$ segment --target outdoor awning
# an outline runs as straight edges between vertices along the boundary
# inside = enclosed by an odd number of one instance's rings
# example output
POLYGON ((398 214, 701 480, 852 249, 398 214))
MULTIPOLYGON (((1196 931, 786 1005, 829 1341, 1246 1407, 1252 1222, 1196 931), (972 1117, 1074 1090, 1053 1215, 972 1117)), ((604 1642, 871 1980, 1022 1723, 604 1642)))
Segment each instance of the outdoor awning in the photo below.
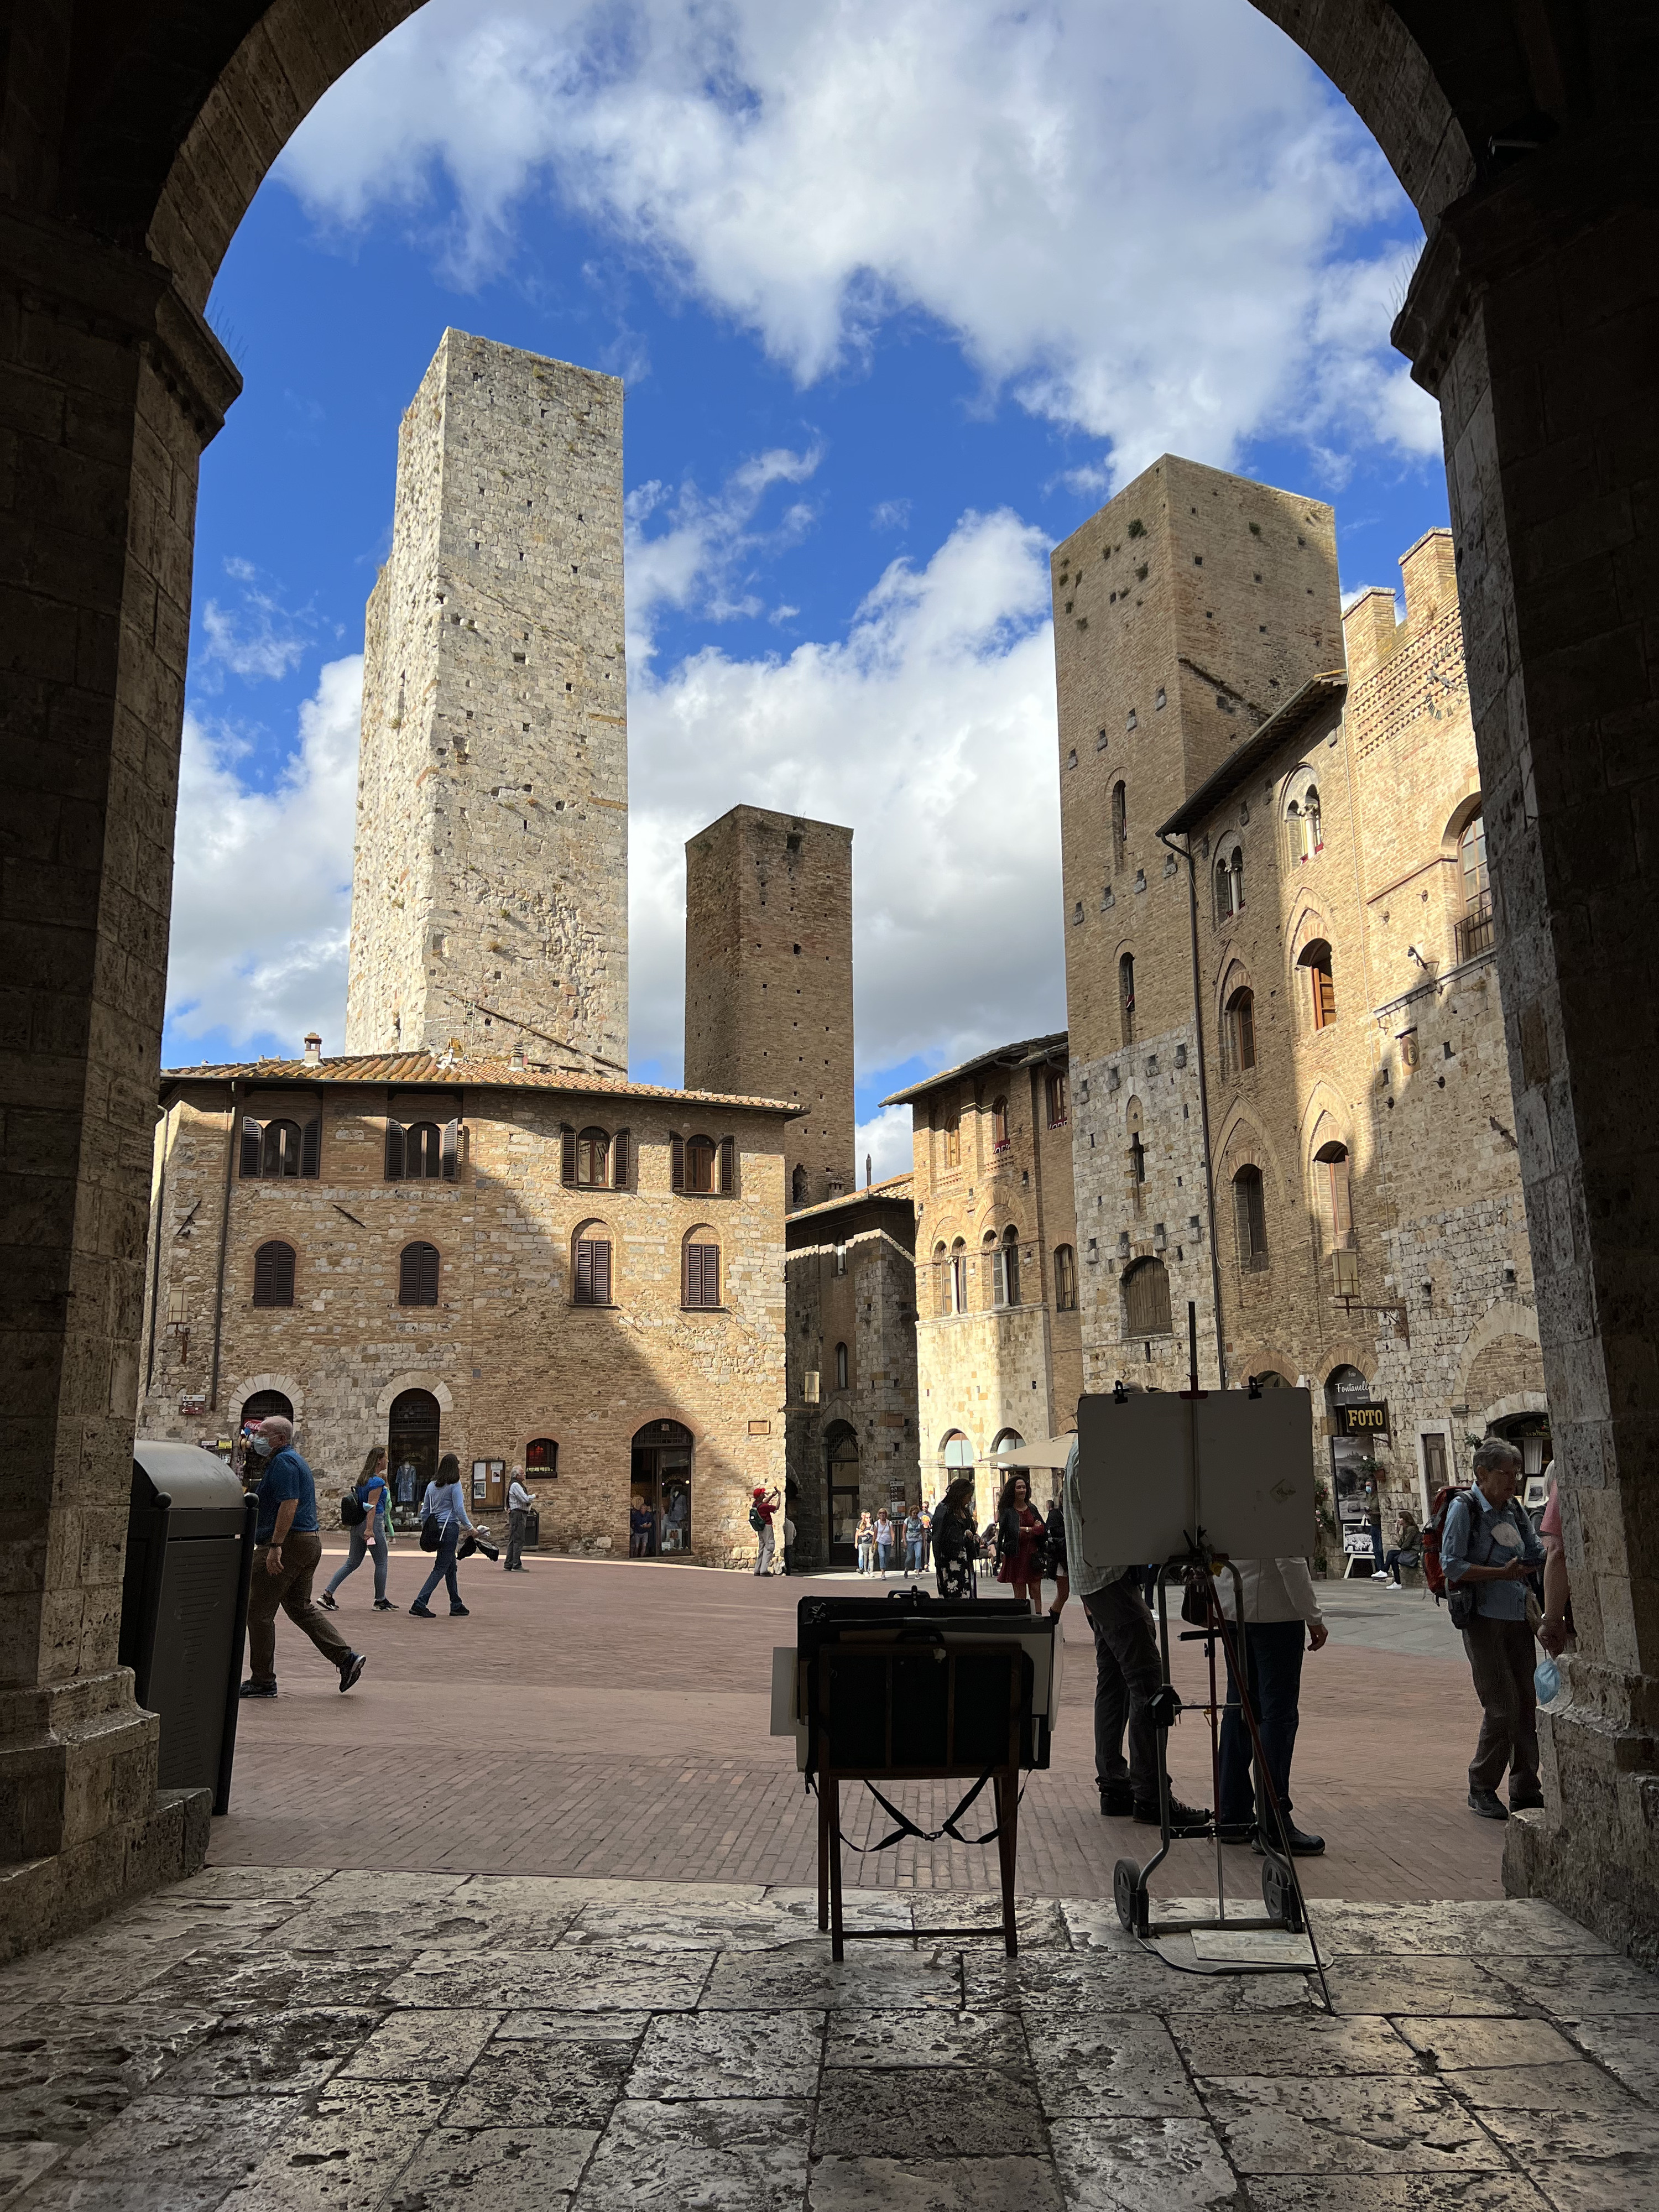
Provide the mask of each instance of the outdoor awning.
POLYGON ((988 1456, 980 1463, 991 1467, 1032 1467, 1063 1468, 1077 1439, 1074 1432, 1033 1443, 1011 1443, 988 1456))

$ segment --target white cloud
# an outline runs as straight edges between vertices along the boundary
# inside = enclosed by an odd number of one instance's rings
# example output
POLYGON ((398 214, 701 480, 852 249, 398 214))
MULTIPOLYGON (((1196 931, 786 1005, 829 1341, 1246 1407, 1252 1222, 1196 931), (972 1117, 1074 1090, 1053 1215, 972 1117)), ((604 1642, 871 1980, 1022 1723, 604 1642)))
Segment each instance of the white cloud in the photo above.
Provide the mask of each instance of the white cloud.
POLYGON ((1060 0, 1011 11, 998 0, 844 0, 835 8, 780 8, 768 0, 432 0, 320 101, 284 154, 280 172, 322 222, 351 227, 390 206, 428 239, 453 281, 474 283, 510 259, 528 205, 549 191, 610 236, 617 252, 748 329, 805 384, 857 356, 890 313, 918 310, 952 331, 988 388, 1109 444, 1116 483, 1166 448, 1228 465, 1251 434, 1290 424, 1327 449, 1342 439, 1426 455, 1437 447, 1436 410, 1387 352, 1387 322, 1419 238, 1415 218, 1362 125, 1285 37, 1241 0, 1060 0), (453 217, 434 215, 440 174, 453 217))
POLYGON ((872 527, 878 531, 903 530, 908 524, 912 503, 907 497, 883 501, 876 504, 872 510, 871 519, 872 527))
MULTIPOLYGON (((631 670, 642 677, 655 651, 652 626, 658 611, 665 605, 716 622, 762 614, 765 599, 753 587, 759 580, 757 563, 800 540, 813 518, 806 502, 794 501, 769 530, 754 526, 761 505, 774 484, 799 484, 810 479, 822 459, 821 447, 803 453, 772 448, 740 465, 717 495, 708 496, 690 483, 672 493, 655 480, 637 488, 626 497, 625 540, 628 647, 631 670), (667 519, 668 527, 649 535, 646 526, 658 516, 667 519)), ((799 611, 780 608, 776 620, 799 611)))
POLYGON ((877 1182, 914 1170, 911 1108, 903 1106, 877 1109, 870 1121, 859 1124, 856 1132, 856 1157, 859 1176, 862 1182, 866 1158, 872 1162, 871 1178, 877 1182))
POLYGON ((299 743, 272 790, 257 791, 243 781, 235 764, 246 750, 234 732, 210 726, 193 710, 185 716, 181 768, 167 997, 168 1022, 174 1035, 192 1038, 223 1028, 234 1050, 275 1032, 297 1054, 305 1031, 315 1026, 337 1051, 343 1039, 362 659, 355 654, 325 665, 314 695, 299 710, 299 743))

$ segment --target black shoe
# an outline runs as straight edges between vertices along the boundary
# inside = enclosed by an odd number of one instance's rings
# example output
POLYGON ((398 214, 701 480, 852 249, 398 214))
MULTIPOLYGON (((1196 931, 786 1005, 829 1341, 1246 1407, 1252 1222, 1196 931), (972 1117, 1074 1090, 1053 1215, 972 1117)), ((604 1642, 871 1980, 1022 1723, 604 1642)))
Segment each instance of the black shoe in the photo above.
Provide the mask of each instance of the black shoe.
POLYGON ((1535 1786, 1530 1790, 1517 1791, 1512 1789, 1509 1799, 1509 1811, 1515 1812, 1543 1808, 1545 1802, 1541 1789, 1535 1786))
POLYGON ((396 1609, 390 1600, 382 1598, 374 1601, 374 1609, 378 1610, 392 1611, 396 1609))
POLYGON ((333 1612, 338 1610, 337 1601, 327 1589, 319 1594, 317 1601, 325 1609, 333 1612))
POLYGON ((1507 1809, 1494 1790, 1470 1789, 1468 1800, 1469 1808, 1481 1817, 1499 1821, 1506 1820, 1509 1816, 1507 1809))
POLYGON ((366 1655, 355 1653, 341 1666, 339 1688, 343 1694, 350 1690, 359 1680, 366 1664, 366 1655))
MULTIPOLYGON (((1212 1818, 1210 1809, 1188 1806, 1172 1795, 1170 1800, 1170 1823, 1172 1837, 1208 1832, 1212 1818)), ((1160 1826, 1160 1812, 1158 1800, 1135 1802, 1132 1816, 1138 1824, 1160 1826)))
MULTIPOLYGON (((1324 1838, 1298 1829, 1293 1822, 1287 1824, 1286 1830, 1289 1854, 1297 1856, 1310 1856, 1322 1855, 1326 1848, 1324 1838)), ((1263 1845, 1259 1833, 1252 1845, 1255 1856, 1265 1856, 1263 1845)))
POLYGON ((427 1606, 417 1601, 409 1608, 410 1613, 415 1617, 431 1619, 436 1617, 427 1606))
POLYGON ((276 1681, 263 1682, 249 1678, 241 1684, 239 1694, 242 1698, 275 1698, 278 1693, 276 1681))
POLYGON ((1134 1809, 1132 1790, 1127 1782, 1100 1784, 1100 1808, 1103 1817, 1129 1818, 1134 1809))
POLYGON ((465 1617, 470 1613, 470 1609, 462 1605, 453 1605, 449 1608, 450 1617, 465 1617))

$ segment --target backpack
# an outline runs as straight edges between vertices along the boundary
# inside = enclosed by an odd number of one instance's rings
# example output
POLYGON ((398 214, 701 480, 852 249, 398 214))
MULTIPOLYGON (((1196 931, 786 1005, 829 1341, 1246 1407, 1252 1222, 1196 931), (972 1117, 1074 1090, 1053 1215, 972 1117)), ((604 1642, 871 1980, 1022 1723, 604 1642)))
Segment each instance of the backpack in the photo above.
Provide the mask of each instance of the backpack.
POLYGON ((1436 1493, 1431 1504, 1431 1514, 1419 1535, 1424 1579, 1437 1604, 1446 1596, 1447 1584, 1440 1555, 1448 1511, 1455 1498, 1469 1496, 1469 1486, 1447 1486, 1436 1493))
POLYGON ((368 1519, 368 1510, 362 1499, 356 1492, 346 1492, 341 1496, 339 1503, 340 1519, 343 1527, 353 1528, 362 1525, 368 1519))
POLYGON ((748 1515, 750 1527, 757 1533, 763 1533, 767 1525, 766 1521, 758 1506, 751 1503, 748 1515))

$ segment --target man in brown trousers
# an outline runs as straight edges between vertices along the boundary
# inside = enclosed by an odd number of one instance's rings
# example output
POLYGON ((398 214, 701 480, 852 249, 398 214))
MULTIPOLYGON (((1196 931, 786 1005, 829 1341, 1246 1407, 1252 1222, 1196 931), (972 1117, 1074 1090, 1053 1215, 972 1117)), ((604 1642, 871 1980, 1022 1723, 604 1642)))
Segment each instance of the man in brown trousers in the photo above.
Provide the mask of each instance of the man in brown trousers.
POLYGON ((292 1444, 293 1423, 276 1415, 263 1420, 250 1449, 263 1463, 247 1619, 250 1673, 240 1691, 244 1698, 276 1697, 275 1620, 279 1606, 337 1670, 341 1692, 349 1690, 360 1678, 367 1659, 349 1647, 325 1612, 313 1602, 311 1584, 322 1553, 313 1471, 292 1444))

